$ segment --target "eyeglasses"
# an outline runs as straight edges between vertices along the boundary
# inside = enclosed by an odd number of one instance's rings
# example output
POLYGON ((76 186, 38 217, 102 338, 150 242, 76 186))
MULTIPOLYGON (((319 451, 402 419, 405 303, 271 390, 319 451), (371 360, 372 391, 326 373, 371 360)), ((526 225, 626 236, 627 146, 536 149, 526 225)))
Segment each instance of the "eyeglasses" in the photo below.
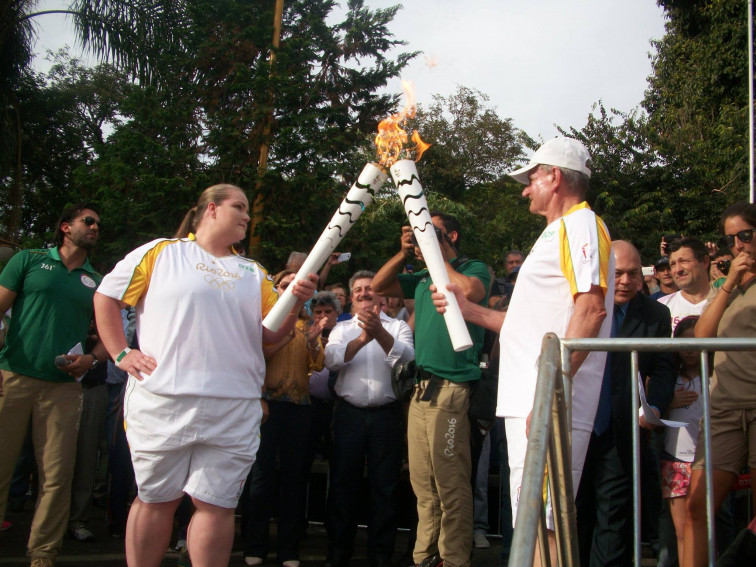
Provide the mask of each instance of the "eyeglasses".
POLYGON ((103 225, 102 221, 93 217, 89 216, 86 216, 81 218, 81 220, 86 226, 90 227, 96 224, 98 225, 99 229, 103 230, 103 225))
POLYGON ((735 237, 737 237, 741 242, 745 243, 752 242, 754 229, 751 229, 746 229, 738 232, 734 235, 725 235, 724 237, 726 241, 727 247, 731 248, 735 246, 735 237))

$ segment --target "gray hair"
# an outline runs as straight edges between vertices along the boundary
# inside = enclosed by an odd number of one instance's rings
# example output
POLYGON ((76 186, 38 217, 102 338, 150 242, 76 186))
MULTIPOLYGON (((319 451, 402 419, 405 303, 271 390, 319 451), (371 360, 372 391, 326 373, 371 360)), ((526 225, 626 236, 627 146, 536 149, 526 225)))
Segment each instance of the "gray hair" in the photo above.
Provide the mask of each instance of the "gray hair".
POLYGON ((561 171, 564 184, 577 194, 582 197, 586 195, 589 187, 590 179, 587 175, 581 172, 567 168, 545 164, 542 164, 538 167, 545 172, 550 172, 552 167, 556 167, 561 171))
POLYGON ((338 298, 331 292, 325 291, 321 291, 311 299, 311 311, 318 307, 325 306, 331 306, 336 312, 340 314, 342 310, 342 307, 338 298))
POLYGON ((307 258, 307 254, 303 252, 293 251, 289 255, 285 265, 286 269, 290 269, 294 271, 298 271, 301 266, 307 258))
POLYGON ((359 270, 353 274, 349 281, 349 293, 351 294, 354 283, 357 279, 367 278, 371 279, 375 277, 375 272, 367 270, 359 270))

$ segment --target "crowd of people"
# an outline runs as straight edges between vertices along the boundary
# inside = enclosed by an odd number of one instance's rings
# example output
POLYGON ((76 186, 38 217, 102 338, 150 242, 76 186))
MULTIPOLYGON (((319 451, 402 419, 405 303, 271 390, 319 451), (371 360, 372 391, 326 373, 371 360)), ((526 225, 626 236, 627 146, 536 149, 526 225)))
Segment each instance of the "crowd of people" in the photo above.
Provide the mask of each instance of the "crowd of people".
MULTIPOLYGON (((398 252, 375 272, 359 269, 346 285, 327 281, 339 254, 333 254, 319 275, 297 276, 306 255, 296 252, 275 276, 238 252, 250 219, 248 199, 240 188, 222 183, 206 189, 172 238, 161 238, 135 248, 103 278, 86 260, 103 226, 94 203, 67 206, 57 223, 55 248, 19 252, 0 274, 0 313, 11 312, 0 361, 0 520, 6 530, 36 466, 37 502, 27 548, 32 567, 53 566, 66 534, 82 542, 93 539, 89 507, 97 497, 97 460, 108 455, 107 521, 111 536, 125 538, 126 560, 132 567, 157 566, 176 538, 196 567, 229 564, 239 509, 246 565, 260 565, 272 558, 285 567, 300 567, 300 548, 307 526, 307 489, 314 459, 329 460, 326 567, 348 567, 363 503, 358 500, 364 475, 368 486, 367 553, 371 566, 467 567, 476 547, 488 547, 487 472, 498 453, 502 472, 502 565, 506 562, 519 501, 542 338, 549 331, 566 338, 617 337, 756 337, 753 230, 756 225, 756 204, 736 203, 723 212, 720 245, 681 235, 666 235, 652 269, 644 268, 639 251, 629 242, 611 239, 610 228, 584 202, 591 174, 591 156, 580 142, 563 136, 544 143, 525 166, 509 174, 523 185, 531 213, 544 217, 547 225, 527 256, 515 250, 506 254, 506 274, 498 279, 486 263, 464 256, 463 229, 455 217, 436 211, 430 215, 451 284, 438 290, 427 271, 412 267, 423 255, 408 225, 401 229, 398 252), (407 467, 417 512, 410 555, 398 561, 395 547, 399 477, 407 467), (474 345, 455 352, 444 321, 453 293, 474 345), (264 327, 263 319, 287 287, 297 300, 276 332, 264 327), (276 519, 275 547, 270 536, 270 518, 276 519)), ((641 447, 644 535, 656 545, 660 565, 707 565, 706 500, 701 420, 704 410, 699 352, 640 352, 638 366, 649 409, 641 416, 632 415, 629 353, 574 352, 566 369, 572 381, 571 483, 575 496, 581 565, 632 565, 632 427, 641 427, 641 447), (662 418, 679 423, 665 428, 662 418)), ((738 474, 756 471, 756 352, 716 352, 711 383, 711 424, 714 497, 720 516, 733 518, 727 496, 738 474)), ((556 557, 550 494, 544 499, 551 557, 556 557)), ((721 554, 732 540, 719 533, 717 544, 721 554)))

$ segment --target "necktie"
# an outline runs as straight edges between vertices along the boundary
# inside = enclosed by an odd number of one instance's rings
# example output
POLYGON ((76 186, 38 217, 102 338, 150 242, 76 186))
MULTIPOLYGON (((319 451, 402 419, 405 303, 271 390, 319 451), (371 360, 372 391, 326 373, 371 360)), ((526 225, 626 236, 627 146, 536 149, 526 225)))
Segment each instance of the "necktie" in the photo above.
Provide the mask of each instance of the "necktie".
MULTIPOLYGON (((611 374, 612 352, 607 353, 607 354, 601 389, 599 403, 594 423, 594 432, 597 436, 603 434, 608 428, 611 422, 612 407, 611 398, 611 374)), ((611 333, 612 338, 616 337, 624 319, 625 312, 620 306, 615 305, 612 322, 611 333)))

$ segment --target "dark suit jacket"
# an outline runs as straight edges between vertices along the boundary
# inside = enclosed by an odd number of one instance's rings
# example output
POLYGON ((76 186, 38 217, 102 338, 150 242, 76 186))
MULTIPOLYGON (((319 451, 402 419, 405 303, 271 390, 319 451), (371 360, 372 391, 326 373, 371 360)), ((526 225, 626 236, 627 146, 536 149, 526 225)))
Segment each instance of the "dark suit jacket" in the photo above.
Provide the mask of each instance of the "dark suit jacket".
MULTIPOLYGON (((632 474, 632 424, 637 422, 637 415, 634 420, 632 414, 631 382, 635 377, 630 376, 630 352, 613 352, 611 356, 612 398, 612 428, 619 455, 628 474, 632 474)), ((618 333, 618 338, 671 338, 671 318, 669 310, 666 306, 639 292, 628 304, 627 311, 621 328, 618 333)), ((664 415, 673 397, 677 374, 672 353, 641 351, 639 355, 639 370, 643 378, 650 377, 647 386, 647 401, 664 415)))

